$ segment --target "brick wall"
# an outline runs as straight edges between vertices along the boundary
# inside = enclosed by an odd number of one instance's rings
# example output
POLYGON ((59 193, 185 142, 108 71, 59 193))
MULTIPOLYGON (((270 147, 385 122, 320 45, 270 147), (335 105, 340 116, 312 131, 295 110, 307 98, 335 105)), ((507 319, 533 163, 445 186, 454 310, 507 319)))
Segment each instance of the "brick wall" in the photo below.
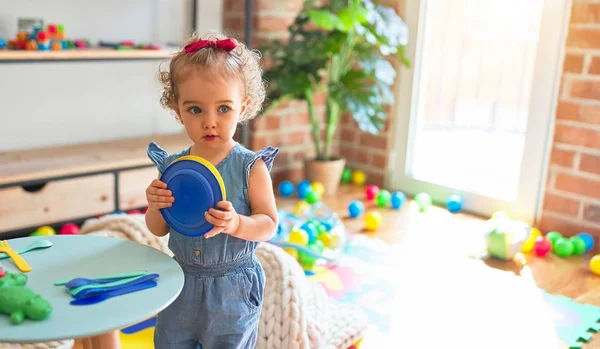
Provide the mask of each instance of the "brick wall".
MULTIPOLYGON (((268 145, 280 148, 280 152, 274 164, 272 172, 274 182, 277 183, 284 179, 299 180, 303 178, 303 158, 314 156, 314 151, 310 136, 310 127, 306 104, 299 101, 292 101, 283 104, 273 111, 254 120, 249 125, 249 148, 256 150, 268 145)), ((303 0, 255 0, 254 5, 252 31, 253 46, 258 47, 261 43, 276 39, 285 39, 287 35, 287 26, 291 23, 303 4, 303 0)), ((224 29, 230 34, 244 39, 244 0, 225 0, 224 5, 224 29)), ((316 95, 315 100, 316 109, 320 112, 324 111, 324 100, 316 95)), ((338 150, 336 141, 334 151, 338 150)))
POLYGON ((557 230, 570 235, 585 230, 600 237, 600 53, 600 4, 582 0, 576 0, 573 5, 567 42, 562 81, 556 115, 555 133, 540 227, 544 231, 557 230))

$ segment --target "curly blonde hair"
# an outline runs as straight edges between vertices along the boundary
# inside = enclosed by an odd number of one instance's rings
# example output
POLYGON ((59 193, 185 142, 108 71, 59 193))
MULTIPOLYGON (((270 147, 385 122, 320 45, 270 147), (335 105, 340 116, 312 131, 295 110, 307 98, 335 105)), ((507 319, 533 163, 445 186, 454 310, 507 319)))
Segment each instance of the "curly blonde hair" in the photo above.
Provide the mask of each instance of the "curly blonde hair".
MULTIPOLYGON (((238 40, 220 33, 212 32, 201 36, 195 33, 184 43, 183 47, 199 40, 217 40, 230 39, 236 43, 236 48, 229 52, 225 50, 211 47, 207 47, 192 53, 187 54, 183 48, 173 56, 170 62, 168 71, 159 69, 158 78, 163 87, 162 95, 160 101, 163 107, 174 110, 179 96, 177 86, 189 73, 190 69, 200 67, 209 69, 228 78, 238 79, 243 83, 245 96, 249 97, 250 101, 243 115, 239 116, 239 122, 247 121, 255 117, 260 111, 266 95, 265 84, 262 78, 261 55, 257 50, 252 50, 238 40)), ((181 121, 180 117, 176 115, 177 120, 181 121)))

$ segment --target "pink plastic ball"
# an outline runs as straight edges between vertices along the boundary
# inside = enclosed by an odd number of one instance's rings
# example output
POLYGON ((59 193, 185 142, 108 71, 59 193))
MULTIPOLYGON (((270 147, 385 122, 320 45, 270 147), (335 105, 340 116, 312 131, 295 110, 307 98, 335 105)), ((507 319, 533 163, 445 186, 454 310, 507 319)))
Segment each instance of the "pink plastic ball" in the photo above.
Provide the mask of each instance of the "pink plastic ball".
POLYGON ((134 210, 130 210, 126 212, 130 215, 139 214, 143 214, 143 212, 139 210, 135 209, 134 210))
POLYGON ((367 187, 366 185, 365 191, 366 199, 370 201, 374 199, 376 197, 380 190, 378 186, 374 185, 368 185, 367 187))
POLYGON ((77 224, 73 223, 68 223, 64 225, 63 225, 61 229, 60 230, 60 234, 63 235, 75 235, 80 233, 80 229, 77 224))
POLYGON ((543 236, 540 236, 536 238, 534 245, 534 250, 537 256, 542 257, 549 253, 552 247, 552 243, 548 239, 543 236))

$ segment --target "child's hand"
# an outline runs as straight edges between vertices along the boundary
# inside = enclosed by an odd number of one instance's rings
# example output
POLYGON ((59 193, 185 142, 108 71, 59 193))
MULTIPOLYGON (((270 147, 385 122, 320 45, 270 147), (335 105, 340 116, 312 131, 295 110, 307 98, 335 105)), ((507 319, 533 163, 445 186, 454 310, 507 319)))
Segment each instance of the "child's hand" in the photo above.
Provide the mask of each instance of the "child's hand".
POLYGON ((158 179, 154 179, 151 183, 146 190, 146 196, 148 203, 148 209, 158 211, 159 209, 164 208, 171 207, 173 202, 174 202, 174 198, 171 191, 166 189, 167 187, 166 183, 163 182, 158 179))
POLYGON ((214 228, 205 234, 205 238, 210 238, 223 232, 229 234, 235 233, 238 228, 240 219, 231 202, 227 201, 221 201, 216 205, 222 210, 217 210, 212 208, 207 212, 205 212, 205 217, 207 221, 214 225, 214 228))

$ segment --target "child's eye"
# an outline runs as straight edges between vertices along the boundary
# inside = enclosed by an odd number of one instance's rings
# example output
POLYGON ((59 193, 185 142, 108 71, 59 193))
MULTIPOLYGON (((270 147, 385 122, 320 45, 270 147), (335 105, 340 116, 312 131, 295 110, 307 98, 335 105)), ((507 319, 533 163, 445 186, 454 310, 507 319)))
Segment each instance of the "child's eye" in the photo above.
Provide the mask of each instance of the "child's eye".
POLYGON ((221 113, 225 113, 232 109, 230 107, 225 105, 220 105, 222 106, 219 106, 218 111, 221 113))
POLYGON ((198 107, 192 107, 188 109, 189 112, 193 114, 198 114, 202 112, 202 110, 198 107))

